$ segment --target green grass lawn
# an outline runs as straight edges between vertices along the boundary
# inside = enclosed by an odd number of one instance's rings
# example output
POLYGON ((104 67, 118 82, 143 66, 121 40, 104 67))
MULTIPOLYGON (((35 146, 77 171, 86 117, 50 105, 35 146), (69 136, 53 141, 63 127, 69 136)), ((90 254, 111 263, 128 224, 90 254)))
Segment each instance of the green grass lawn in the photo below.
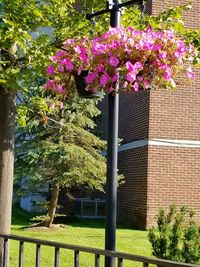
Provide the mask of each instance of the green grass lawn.
MULTIPOLYGON (((104 249, 104 220, 79 220, 72 222, 67 222, 66 227, 61 229, 43 231, 45 230, 28 230, 24 228, 32 223, 30 219, 33 215, 30 214, 19 209, 14 208, 13 213, 12 234, 29 237, 55 241, 66 243, 104 249)), ((146 256, 151 256, 151 250, 146 231, 135 230, 128 228, 123 225, 119 225, 117 231, 117 251, 125 252, 135 254, 146 256)), ((53 266, 54 254, 53 248, 47 247, 41 247, 41 267, 49 267, 53 266)), ((24 253, 24 267, 30 267, 35 266, 35 245, 29 244, 25 244, 24 253)), ((69 267, 73 266, 73 253, 68 250, 61 249, 60 256, 61 254, 61 267, 67 266, 69 267)), ((11 241, 11 267, 15 267, 18 266, 18 253, 19 247, 17 241, 11 241)), ((86 253, 80 253, 80 266, 86 267, 87 266, 94 266, 94 256, 86 253)), ((139 263, 128 262, 123 265, 126 267, 133 266, 143 266, 139 263)), ((104 260, 102 257, 101 261, 103 265, 104 260)))

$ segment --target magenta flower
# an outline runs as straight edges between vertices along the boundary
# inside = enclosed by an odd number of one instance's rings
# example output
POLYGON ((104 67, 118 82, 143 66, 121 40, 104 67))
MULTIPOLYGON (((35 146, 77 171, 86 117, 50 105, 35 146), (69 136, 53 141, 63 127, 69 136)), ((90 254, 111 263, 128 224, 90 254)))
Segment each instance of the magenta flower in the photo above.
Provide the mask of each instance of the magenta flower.
POLYGON ((191 66, 186 69, 187 71, 187 77, 190 79, 194 79, 195 78, 195 74, 192 69, 191 66))
POLYGON ((119 64, 119 61, 117 57, 113 56, 112 55, 109 59, 109 64, 115 67, 119 64))
POLYGON ((162 44, 158 43, 160 44, 152 45, 151 48, 152 51, 157 51, 161 49, 162 49, 162 44))
POLYGON ((158 57, 161 59, 166 59, 167 57, 167 53, 168 52, 164 51, 160 53, 159 53, 158 57))
POLYGON ((113 42, 112 40, 111 46, 114 48, 119 48, 120 44, 118 41, 114 40, 113 42))
POLYGON ((112 82, 115 83, 117 81, 118 77, 117 73, 116 75, 115 73, 114 76, 112 78, 112 82))
POLYGON ((49 57, 52 62, 56 62, 57 61, 57 57, 55 56, 51 56, 49 57))
POLYGON ((62 50, 59 50, 56 54, 55 56, 57 59, 63 57, 65 57, 67 54, 67 52, 62 50))
POLYGON ((106 73, 105 73, 101 76, 100 80, 100 84, 101 86, 105 86, 108 82, 110 80, 110 76, 106 73))
POLYGON ((126 65, 128 71, 130 72, 135 70, 134 65, 129 61, 127 61, 125 65, 126 65))
POLYGON ((53 65, 51 64, 50 64, 47 69, 47 74, 52 75, 55 73, 55 69, 53 65))
POLYGON ((98 65, 96 69, 98 73, 99 72, 103 72, 104 70, 104 66, 102 65, 98 65))
POLYGON ((126 62, 126 66, 128 71, 137 73, 139 69, 142 69, 143 67, 142 63, 140 62, 135 62, 134 65, 130 62, 128 62, 130 61, 126 62))
POLYGON ((100 55, 104 53, 105 49, 104 45, 100 44, 96 42, 95 41, 91 49, 92 54, 95 55, 95 54, 100 55))
POLYGON ((87 54, 83 53, 80 53, 79 58, 80 56, 80 60, 86 63, 88 59, 88 58, 87 54))
POLYGON ((70 59, 66 59, 65 66, 66 70, 73 70, 74 67, 73 64, 70 59))
POLYGON ((66 58, 62 60, 61 59, 60 64, 61 64, 65 66, 66 70, 73 70, 74 66, 70 59, 66 58))
POLYGON ((83 70, 83 66, 82 65, 78 68, 77 73, 79 76, 83 70))
POLYGON ((136 80, 136 73, 132 72, 129 72, 126 77, 126 80, 132 83, 133 82, 136 80))
POLYGON ((165 80, 170 80, 171 78, 171 71, 172 70, 168 69, 164 72, 163 77, 165 80))
POLYGON ((145 80, 144 79, 143 87, 144 85, 144 89, 146 89, 150 88, 151 83, 149 82, 151 81, 145 80))
POLYGON ((140 81, 144 80, 143 79, 143 77, 141 76, 137 76, 137 80, 140 81))
POLYGON ((133 28, 129 26, 127 29, 128 31, 133 32, 134 32, 134 29, 133 28))
POLYGON ((109 86, 108 93, 110 93, 114 91, 116 90, 111 86, 110 88, 109 86))
POLYGON ((137 82, 135 82, 133 86, 135 92, 137 92, 139 88, 139 86, 137 82))
POLYGON ((66 40, 63 44, 66 46, 68 44, 73 44, 74 43, 74 39, 70 39, 70 38, 66 40))
POLYGON ((64 72, 64 66, 62 65, 61 64, 58 68, 59 73, 60 72, 64 72))
POLYGON ((75 46, 74 49, 77 53, 81 53, 82 51, 80 46, 75 46))
POLYGON ((98 73, 94 72, 89 72, 87 76, 86 75, 85 79, 87 83, 88 84, 94 83, 93 82, 96 78, 98 75, 98 73))
POLYGON ((143 68, 143 66, 141 62, 136 62, 134 65, 134 67, 138 70, 143 68))
POLYGON ((64 92, 64 89, 62 85, 58 85, 55 87, 55 91, 56 91, 61 94, 65 93, 64 92))
POLYGON ((164 30, 164 34, 166 39, 171 39, 172 41, 175 37, 173 32, 169 30, 164 30))
POLYGON ((54 78, 53 80, 48 80, 46 84, 44 86, 45 89, 51 89, 55 88, 57 82, 54 78))

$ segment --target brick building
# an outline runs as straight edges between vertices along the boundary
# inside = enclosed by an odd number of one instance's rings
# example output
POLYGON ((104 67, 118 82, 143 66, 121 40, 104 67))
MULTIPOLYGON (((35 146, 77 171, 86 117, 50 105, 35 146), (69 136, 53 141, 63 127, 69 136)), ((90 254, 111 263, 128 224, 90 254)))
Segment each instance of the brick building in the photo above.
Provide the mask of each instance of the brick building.
MULTIPOLYGON (((140 92, 134 95, 126 95, 120 96, 119 135, 123 142, 119 150, 119 171, 124 174, 126 182, 118 189, 118 214, 119 220, 130 224, 139 228, 145 228, 155 224, 155 217, 160 207, 168 208, 170 204, 185 205, 195 208, 197 214, 196 218, 200 223, 200 98, 199 94, 200 86, 200 73, 198 70, 195 81, 189 85, 186 78, 182 77, 179 85, 176 91, 160 90, 148 92, 140 92)), ((186 27, 195 28, 200 27, 200 9, 199 0, 192 0, 192 9, 185 14, 186 27)), ((148 2, 148 9, 153 15, 164 10, 167 6, 166 2, 177 5, 187 3, 183 0, 177 1, 167 1, 153 0, 148 2)))

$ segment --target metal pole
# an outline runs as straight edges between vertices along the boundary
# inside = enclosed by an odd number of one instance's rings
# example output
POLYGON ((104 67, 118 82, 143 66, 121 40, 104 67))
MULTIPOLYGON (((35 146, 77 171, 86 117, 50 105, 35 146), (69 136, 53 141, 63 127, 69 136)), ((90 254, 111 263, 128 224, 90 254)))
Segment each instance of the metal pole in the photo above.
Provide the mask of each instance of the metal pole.
MULTIPOLYGON (((105 241, 105 249, 115 251, 116 247, 116 229, 117 207, 117 159, 118 137, 118 128, 119 106, 119 94, 110 92, 108 95, 108 127, 107 150, 107 171, 106 194, 106 218, 105 241)), ((119 0, 115 0, 113 3, 112 9, 110 9, 110 27, 120 27, 120 15, 119 0)), ((105 267, 114 267, 115 263, 115 259, 110 257, 105 257, 105 267)), ((118 91, 118 83, 116 83, 116 92, 118 91)))

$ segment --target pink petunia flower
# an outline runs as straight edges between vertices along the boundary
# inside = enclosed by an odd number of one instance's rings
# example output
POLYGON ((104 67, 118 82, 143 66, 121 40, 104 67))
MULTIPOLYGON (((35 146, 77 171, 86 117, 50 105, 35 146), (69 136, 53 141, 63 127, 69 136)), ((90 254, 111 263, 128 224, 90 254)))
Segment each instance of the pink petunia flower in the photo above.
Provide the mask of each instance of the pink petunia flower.
POLYGON ((137 80, 140 81, 144 80, 143 79, 143 77, 141 76, 137 76, 137 80))
POLYGON ((134 82, 136 79, 136 73, 133 72, 129 72, 126 77, 126 80, 130 82, 134 82))
POLYGON ((171 71, 168 70, 164 72, 163 77, 165 80, 170 80, 171 78, 171 71))
POLYGON ((64 72, 64 66, 62 65, 61 64, 58 68, 59 73, 60 72, 64 72))
POLYGON ((167 53, 168 52, 164 51, 160 53, 159 53, 158 57, 161 59, 166 59, 167 55, 167 53))
POLYGON ((142 69, 143 67, 143 66, 141 62, 135 62, 134 65, 129 61, 126 62, 126 66, 128 70, 128 71, 137 73, 139 69, 142 69))
POLYGON ((158 43, 160 44, 152 45, 151 48, 152 51, 157 51, 161 49, 162 48, 162 44, 158 43))
POLYGON ((52 75, 55 73, 55 69, 53 65, 52 64, 48 66, 47 70, 47 74, 52 75))
POLYGON ((106 73, 105 73, 101 76, 100 80, 100 84, 101 86, 105 86, 108 82, 110 80, 110 76, 106 73))
POLYGON ((139 86, 137 82, 135 82, 133 86, 135 92, 137 92, 139 88, 139 86))
POLYGON ((59 84, 59 86, 58 84, 55 88, 55 91, 61 94, 64 94, 64 90, 63 86, 59 84))
POLYGON ((61 59, 60 64, 61 64, 65 66, 66 70, 73 70, 74 66, 70 59, 66 58, 62 60, 61 59))
POLYGON ((134 65, 134 66, 138 71, 138 69, 142 69, 143 67, 142 63, 140 62, 136 62, 134 65))
POLYGON ((187 77, 190 79, 194 79, 195 78, 195 74, 192 69, 190 65, 186 70, 187 70, 187 77))
POLYGON ((63 57, 67 55, 67 52, 62 50, 59 50, 56 54, 55 56, 57 59, 63 57))
POLYGON ((80 53, 82 52, 81 47, 79 46, 75 46, 74 48, 75 52, 80 53))
POLYGON ((63 45, 64 43, 64 47, 66 47, 67 44, 73 44, 74 43, 74 39, 69 39, 71 38, 67 39, 68 40, 64 41, 63 45))
POLYGON ((119 64, 119 61, 117 57, 113 56, 112 55, 109 59, 109 64, 115 67, 119 64))
POLYGON ((126 64, 127 70, 130 72, 135 70, 134 67, 134 65, 129 61, 127 61, 126 64))
POLYGON ((118 77, 117 73, 116 75, 115 73, 113 77, 112 76, 112 81, 113 83, 117 81, 118 77))
POLYGON ((143 87, 144 85, 144 89, 146 89, 150 88, 150 83, 151 85, 150 81, 146 80, 144 80, 143 87))
POLYGON ((97 65, 96 71, 99 72, 103 72, 104 70, 104 66, 102 65, 97 65))
POLYGON ((114 91, 116 90, 111 86, 110 88, 109 86, 108 93, 110 93, 114 91))
POLYGON ((94 72, 89 72, 87 76, 86 75, 85 79, 87 83, 88 84, 94 83, 93 82, 96 78, 98 75, 98 73, 94 72))
POLYGON ((52 80, 48 80, 46 84, 45 82, 44 88, 47 89, 53 89, 56 85, 57 81, 54 79, 52 80))
POLYGON ((120 44, 118 41, 114 40, 113 40, 111 44, 111 45, 113 48, 117 48, 121 45, 120 44))
POLYGON ((83 70, 83 66, 81 65, 78 69, 77 74, 80 75, 83 70))
POLYGON ((86 63, 87 63, 88 58, 87 54, 86 54, 82 52, 82 53, 79 54, 80 60, 86 63))

